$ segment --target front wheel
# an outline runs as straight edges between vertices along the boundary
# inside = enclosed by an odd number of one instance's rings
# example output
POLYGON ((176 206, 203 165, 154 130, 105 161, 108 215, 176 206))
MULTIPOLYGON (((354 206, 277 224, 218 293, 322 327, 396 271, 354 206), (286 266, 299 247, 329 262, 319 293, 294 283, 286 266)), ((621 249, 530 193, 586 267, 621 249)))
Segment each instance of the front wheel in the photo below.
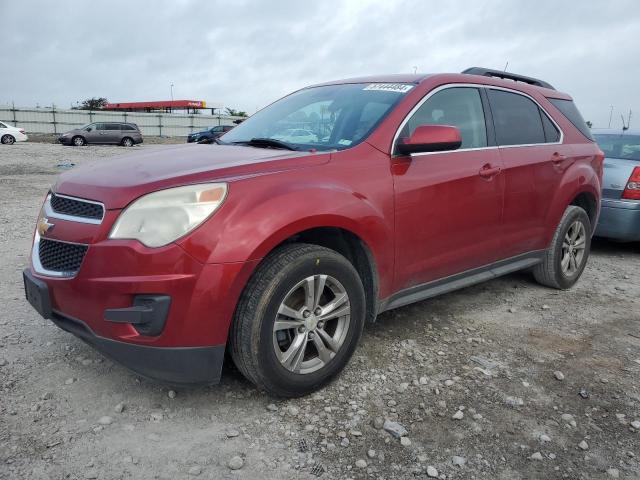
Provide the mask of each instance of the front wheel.
POLYGON ((349 361, 361 336, 365 315, 365 296, 361 280, 353 265, 344 257, 333 250, 308 244, 294 244, 281 247, 266 258, 250 280, 239 302, 230 334, 230 350, 235 364, 246 377, 260 388, 276 396, 293 397, 307 394, 323 386, 339 373, 349 361))
POLYGON ((592 227, 588 215, 581 207, 570 205, 566 210, 557 228, 550 246, 546 253, 542 263, 534 267, 533 271, 536 281, 543 285, 559 289, 567 289, 573 286, 579 279, 585 268, 590 251, 592 227))
POLYGON ((6 145, 10 145, 15 143, 15 139, 12 135, 8 134, 4 134, 6 135, 3 135, 1 139, 0 138, 1 143, 6 145))
POLYGON ((86 141, 85 140, 82 136, 74 136, 72 140, 72 145, 77 146, 81 146, 85 145, 86 141))

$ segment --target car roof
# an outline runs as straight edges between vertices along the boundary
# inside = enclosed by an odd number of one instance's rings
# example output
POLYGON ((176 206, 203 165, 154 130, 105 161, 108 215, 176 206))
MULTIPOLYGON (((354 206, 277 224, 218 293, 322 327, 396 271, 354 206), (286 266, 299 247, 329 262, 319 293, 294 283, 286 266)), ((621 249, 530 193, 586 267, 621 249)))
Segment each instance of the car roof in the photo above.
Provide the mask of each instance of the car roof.
POLYGON ((428 80, 444 83, 470 83, 507 88, 521 91, 527 93, 538 92, 542 93, 545 97, 572 100, 572 98, 567 94, 557 90, 529 84, 521 81, 517 81, 468 73, 438 73, 434 74, 398 74, 376 75, 351 78, 326 82, 309 86, 305 88, 333 85, 361 83, 405 83, 418 85, 428 80))

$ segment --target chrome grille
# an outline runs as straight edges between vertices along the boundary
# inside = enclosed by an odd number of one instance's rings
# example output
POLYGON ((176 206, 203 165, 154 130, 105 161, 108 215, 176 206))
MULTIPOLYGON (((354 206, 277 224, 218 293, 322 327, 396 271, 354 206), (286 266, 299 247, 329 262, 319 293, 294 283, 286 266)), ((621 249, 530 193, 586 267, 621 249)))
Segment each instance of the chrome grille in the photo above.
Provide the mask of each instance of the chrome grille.
POLYGON ((73 198, 52 194, 50 200, 51 207, 54 212, 59 214, 97 220, 102 220, 104 213, 104 209, 101 204, 82 200, 82 199, 73 198))

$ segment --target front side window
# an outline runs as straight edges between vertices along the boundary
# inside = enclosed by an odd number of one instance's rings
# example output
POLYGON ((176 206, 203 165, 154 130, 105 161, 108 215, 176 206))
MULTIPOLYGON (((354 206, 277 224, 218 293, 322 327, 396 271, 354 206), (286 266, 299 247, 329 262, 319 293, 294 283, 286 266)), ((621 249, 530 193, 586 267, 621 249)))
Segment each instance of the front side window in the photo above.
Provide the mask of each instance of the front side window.
POLYGON ((546 142, 544 130, 538 105, 530 99, 522 95, 505 91, 489 89, 488 93, 493 116, 497 143, 501 146, 538 144, 546 142))
POLYGON ((484 112, 479 90, 475 88, 465 87, 452 87, 440 91, 434 94, 423 103, 409 119, 400 133, 400 137, 409 137, 417 127, 423 125, 445 125, 457 127, 460 131, 462 139, 461 149, 470 148, 481 148, 487 146, 487 136, 484 112))
POLYGON ((222 144, 246 144, 255 139, 269 139, 283 143, 294 149, 342 150, 355 145, 364 140, 414 85, 409 84, 377 83, 358 83, 321 86, 304 89, 287 96, 253 115, 221 137, 222 144))

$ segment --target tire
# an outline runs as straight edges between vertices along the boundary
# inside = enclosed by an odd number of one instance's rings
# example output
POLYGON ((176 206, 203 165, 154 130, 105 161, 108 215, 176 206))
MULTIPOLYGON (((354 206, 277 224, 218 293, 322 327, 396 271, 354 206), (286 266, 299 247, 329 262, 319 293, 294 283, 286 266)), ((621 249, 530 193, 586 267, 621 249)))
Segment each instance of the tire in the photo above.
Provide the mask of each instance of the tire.
POLYGON ((354 267, 345 257, 330 249, 308 244, 291 244, 281 247, 265 258, 248 283, 239 301, 230 332, 229 345, 233 361, 244 376, 258 387, 272 395, 282 397, 298 397, 317 390, 335 377, 349 361, 361 336, 366 312, 364 289, 360 278, 354 267), (305 294, 316 289, 322 293, 307 301, 320 306, 307 316, 305 294), (297 349, 300 355, 288 355, 295 350, 295 341, 305 338, 307 342, 303 348, 297 349), (315 345, 319 342, 334 349, 324 350, 324 360, 315 345), (300 317, 283 315, 283 309, 289 314, 295 313, 300 317), (293 325, 275 331, 277 321, 279 327, 293 325), (345 293, 347 299, 340 303, 345 293), (332 311, 337 315, 330 319, 332 311), (327 314, 319 314, 324 309, 327 314))
POLYGON ((86 144, 86 140, 81 136, 74 136, 71 141, 71 145, 76 146, 83 146, 86 144))
POLYGON ((121 141, 121 146, 126 147, 132 147, 134 144, 133 139, 129 137, 124 137, 121 141))
POLYGON ((7 145, 11 145, 15 143, 15 137, 9 134, 4 134, 6 135, 3 135, 1 139, 0 138, 1 143, 7 145))
POLYGON ((546 252, 543 262, 533 268, 534 277, 539 284, 558 289, 569 289, 576 283, 584 271, 590 252, 592 227, 588 215, 581 207, 570 205, 566 210, 557 228, 550 246, 546 252))

